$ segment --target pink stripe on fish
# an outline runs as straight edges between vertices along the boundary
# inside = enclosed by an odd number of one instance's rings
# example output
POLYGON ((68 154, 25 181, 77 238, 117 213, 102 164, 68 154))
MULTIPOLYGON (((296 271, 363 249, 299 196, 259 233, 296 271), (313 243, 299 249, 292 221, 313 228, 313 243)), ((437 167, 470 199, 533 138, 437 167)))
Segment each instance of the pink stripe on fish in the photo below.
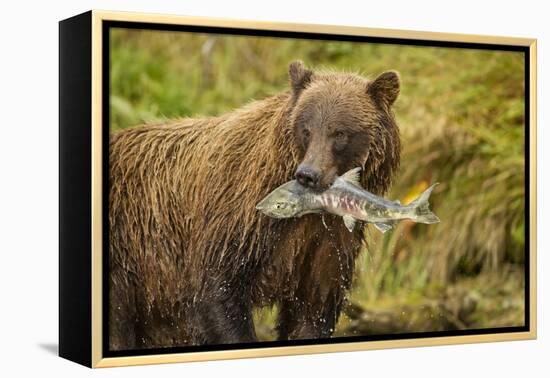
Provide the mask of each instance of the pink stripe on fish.
POLYGON ((322 202, 323 207, 327 207, 328 205, 328 195, 326 194, 324 194, 320 196, 321 204, 322 202))
POLYGON ((343 208, 347 211, 352 211, 354 208, 354 199, 350 197, 346 196, 342 198, 343 208))
POLYGON ((331 196, 332 203, 332 207, 334 208, 338 208, 339 206, 339 198, 334 195, 331 196))

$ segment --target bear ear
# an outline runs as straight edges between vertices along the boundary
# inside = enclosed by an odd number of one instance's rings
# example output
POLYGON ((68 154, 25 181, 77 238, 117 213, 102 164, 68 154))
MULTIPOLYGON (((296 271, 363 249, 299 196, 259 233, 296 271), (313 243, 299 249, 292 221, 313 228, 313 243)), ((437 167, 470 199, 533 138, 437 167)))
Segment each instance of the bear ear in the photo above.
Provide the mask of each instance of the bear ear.
POLYGON ((294 95, 298 95, 310 82, 313 74, 313 71, 305 67, 304 63, 298 60, 290 63, 289 68, 289 74, 290 84, 294 95))
POLYGON ((398 96, 400 91, 400 81, 399 74, 395 71, 388 71, 381 74, 373 81, 368 84, 367 91, 375 101, 382 105, 389 107, 394 103, 398 96))

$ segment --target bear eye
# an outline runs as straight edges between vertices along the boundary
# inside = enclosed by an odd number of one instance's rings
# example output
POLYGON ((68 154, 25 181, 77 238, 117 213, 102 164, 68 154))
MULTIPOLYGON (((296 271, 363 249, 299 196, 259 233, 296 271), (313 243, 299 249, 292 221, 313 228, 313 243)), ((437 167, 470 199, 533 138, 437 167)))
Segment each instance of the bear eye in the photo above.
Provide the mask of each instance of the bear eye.
POLYGON ((334 144, 333 144, 335 151, 339 151, 343 150, 346 146, 348 141, 348 136, 345 132, 339 131, 337 131, 331 135, 334 140, 334 144))
POLYGON ((333 134, 334 141, 335 139, 336 144, 341 145, 346 143, 348 138, 347 134, 345 132, 341 131, 338 131, 333 134))

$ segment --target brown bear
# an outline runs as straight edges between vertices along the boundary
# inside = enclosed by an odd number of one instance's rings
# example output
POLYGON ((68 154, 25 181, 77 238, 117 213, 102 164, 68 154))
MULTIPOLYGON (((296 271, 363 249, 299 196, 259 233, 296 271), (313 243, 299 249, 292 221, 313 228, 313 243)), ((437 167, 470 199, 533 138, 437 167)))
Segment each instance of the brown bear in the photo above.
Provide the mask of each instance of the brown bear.
POLYGON ((391 108, 399 93, 400 83, 396 72, 385 72, 372 81, 351 73, 313 72, 298 61, 289 65, 290 89, 218 117, 178 120, 126 129, 111 136, 110 146, 109 241, 109 345, 112 350, 210 344, 256 342, 252 308, 277 304, 279 311, 277 329, 280 340, 329 337, 333 331, 352 280, 355 260, 364 241, 361 227, 350 234, 339 217, 313 214, 296 219, 279 220, 265 217, 254 206, 274 188, 295 177, 303 184, 319 191, 330 185, 337 175, 357 166, 363 167, 362 186, 375 193, 383 194, 389 187, 400 160, 400 136, 391 108))

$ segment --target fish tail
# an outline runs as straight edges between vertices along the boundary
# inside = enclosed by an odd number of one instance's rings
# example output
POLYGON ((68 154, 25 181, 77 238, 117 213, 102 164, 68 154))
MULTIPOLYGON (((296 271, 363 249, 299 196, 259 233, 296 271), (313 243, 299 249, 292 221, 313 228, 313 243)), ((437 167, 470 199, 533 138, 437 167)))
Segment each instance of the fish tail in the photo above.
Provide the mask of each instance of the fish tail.
POLYGON ((408 206, 412 207, 413 212, 412 219, 417 222, 427 224, 439 223, 440 219, 430 210, 429 205, 429 198, 433 190, 439 183, 435 183, 427 189, 417 198, 408 205, 408 206))

